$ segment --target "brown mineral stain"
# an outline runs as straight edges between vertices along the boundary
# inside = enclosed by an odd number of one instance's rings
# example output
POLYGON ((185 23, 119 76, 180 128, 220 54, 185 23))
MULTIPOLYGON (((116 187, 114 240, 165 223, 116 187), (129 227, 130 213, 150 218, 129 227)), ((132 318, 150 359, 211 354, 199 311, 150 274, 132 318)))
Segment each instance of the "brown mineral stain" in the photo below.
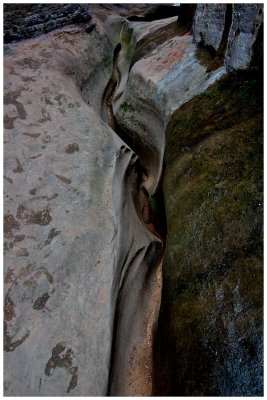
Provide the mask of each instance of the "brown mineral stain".
POLYGON ((26 206, 22 204, 18 206, 17 213, 16 215, 18 219, 24 220, 26 224, 30 224, 47 225, 51 222, 52 218, 49 213, 49 208, 47 207, 44 209, 39 211, 31 210, 33 209, 28 210, 26 206))
POLYGON ((49 201, 55 199, 58 195, 58 193, 54 193, 53 195, 49 197, 50 196, 43 196, 43 199, 45 199, 49 201))
POLYGON ((14 318, 15 314, 15 311, 13 302, 12 302, 7 296, 5 300, 4 311, 4 320, 9 321, 10 321, 14 318))
POLYGON ((42 123, 47 121, 51 121, 52 119, 49 112, 43 107, 42 107, 41 111, 43 118, 42 118, 37 121, 42 123))
POLYGON ((12 229, 18 229, 20 228, 20 224, 19 222, 15 220, 14 216, 12 214, 8 214, 4 216, 4 232, 5 236, 11 237, 12 235, 12 229))
POLYGON ((49 378, 52 374, 52 371, 56 368, 64 368, 71 376, 71 378, 67 390, 67 394, 77 386, 78 378, 78 367, 72 367, 73 362, 73 358, 74 354, 72 349, 66 347, 65 343, 60 342, 52 350, 52 355, 46 364, 44 372, 49 378))
POLYGON ((34 303, 33 305, 33 309, 37 310, 41 310, 45 307, 46 303, 50 297, 51 296, 47 293, 45 293, 37 299, 34 303))
POLYGON ((33 77, 21 76, 21 78, 24 82, 28 83, 26 82, 35 82, 36 81, 33 77))
POLYGON ((71 380, 67 389, 67 393, 68 393, 77 386, 78 378, 78 367, 72 367, 70 371, 71 375, 71 380))
POLYGON ((12 117, 14 118, 9 117, 9 115, 8 114, 4 114, 4 128, 7 129, 12 129, 14 128, 14 124, 13 121, 18 117, 12 117))
POLYGON ((12 171, 15 173, 20 173, 24 171, 22 166, 18 158, 15 158, 17 164, 16 169, 15 167, 12 171))
MULTIPOLYGON (((17 96, 18 98, 20 96, 23 89, 18 89, 20 90, 7 92, 4 96, 4 104, 7 105, 12 104, 16 107, 18 116, 21 119, 26 119, 27 114, 24 107, 22 103, 17 100, 17 96)), ((17 117, 13 118, 14 119, 17 117)))
POLYGON ((79 148, 77 143, 73 143, 68 145, 67 144, 65 151, 68 154, 73 154, 75 151, 79 151, 79 148))
POLYGON ((27 57, 22 60, 15 62, 20 66, 25 67, 25 66, 35 71, 40 68, 40 67, 42 64, 42 62, 32 58, 28 57, 27 57))
POLYGON ((4 176, 4 179, 11 184, 13 184, 13 180, 10 178, 6 176, 4 176))
POLYGON ((55 237, 61 233, 62 232, 58 230, 58 231, 54 228, 53 228, 49 231, 48 236, 44 244, 45 246, 51 243, 54 237, 55 237))
POLYGON ((27 159, 35 159, 40 157, 41 155, 42 157, 42 154, 38 154, 35 156, 30 157, 27 159))
POLYGON ((21 248, 16 251, 16 255, 19 257, 28 257, 29 254, 27 249, 25 248, 21 248))
POLYGON ((12 343, 12 337, 10 337, 7 331, 8 327, 7 328, 7 323, 8 322, 4 321, 4 351, 9 352, 13 351, 19 346, 29 337, 30 333, 29 331, 20 339, 12 343))
POLYGON ((9 267, 7 271, 4 278, 4 283, 7 284, 15 282, 16 278, 17 278, 14 268, 9 267))
POLYGON ((14 242, 20 242, 24 240, 25 239, 25 235, 23 234, 19 235, 14 236, 14 242))
POLYGON ((55 174, 56 177, 62 181, 67 184, 71 184, 72 180, 68 178, 58 174, 55 174))
POLYGON ((28 136, 34 139, 38 138, 41 134, 41 133, 32 134, 25 132, 21 132, 23 135, 28 136))

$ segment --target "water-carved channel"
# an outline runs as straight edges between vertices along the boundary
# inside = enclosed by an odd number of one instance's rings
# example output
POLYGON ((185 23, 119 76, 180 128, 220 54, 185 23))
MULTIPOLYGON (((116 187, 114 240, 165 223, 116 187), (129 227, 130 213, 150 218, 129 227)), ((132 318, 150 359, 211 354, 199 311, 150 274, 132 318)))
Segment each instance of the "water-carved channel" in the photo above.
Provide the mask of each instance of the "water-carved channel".
POLYGON ((123 393, 117 393, 113 383, 113 376, 117 373, 114 370, 114 360, 116 356, 116 348, 120 345, 116 339, 118 327, 117 323, 118 315, 115 314, 114 332, 112 353, 111 360, 111 368, 108 392, 109 395, 144 396, 152 396, 153 357, 153 337, 155 333, 160 303, 162 280, 162 260, 164 251, 166 234, 166 218, 163 194, 161 187, 161 180, 155 193, 150 197, 145 187, 145 183, 149 178, 149 162, 153 159, 154 152, 142 139, 135 136, 134 139, 120 126, 114 115, 112 103, 118 87, 120 83, 121 75, 118 65, 118 61, 120 54, 121 46, 120 42, 114 49, 113 68, 110 79, 104 92, 102 103, 101 115, 103 119, 138 157, 135 162, 135 176, 134 187, 132 193, 132 200, 134 204, 136 212, 141 222, 146 228, 161 244, 156 250, 157 254, 151 260, 151 264, 148 268, 156 270, 155 277, 153 281, 145 319, 144 320, 144 336, 135 347, 129 360, 131 372, 122 386, 124 387, 123 393))

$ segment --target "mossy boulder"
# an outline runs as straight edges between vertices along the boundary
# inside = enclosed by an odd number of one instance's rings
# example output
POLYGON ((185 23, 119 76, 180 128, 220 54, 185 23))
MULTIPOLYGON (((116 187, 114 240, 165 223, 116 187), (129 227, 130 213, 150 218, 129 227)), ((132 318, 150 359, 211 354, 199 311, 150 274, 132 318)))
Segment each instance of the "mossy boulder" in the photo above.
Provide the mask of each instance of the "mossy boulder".
POLYGON ((257 396, 262 395, 262 348, 263 344, 262 311, 263 290, 262 253, 263 204, 262 196, 263 180, 263 155, 262 82, 244 74, 234 74, 221 80, 180 108, 171 116, 166 133, 165 172, 163 184, 168 230, 166 250, 163 266, 163 290, 158 332, 156 341, 155 394, 194 396, 257 396))

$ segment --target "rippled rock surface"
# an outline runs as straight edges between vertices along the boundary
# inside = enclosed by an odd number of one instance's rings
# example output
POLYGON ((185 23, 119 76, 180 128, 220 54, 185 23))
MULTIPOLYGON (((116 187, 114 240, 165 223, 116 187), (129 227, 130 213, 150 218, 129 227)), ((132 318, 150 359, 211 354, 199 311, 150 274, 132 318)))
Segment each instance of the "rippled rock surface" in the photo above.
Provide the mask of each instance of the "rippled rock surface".
POLYGON ((38 35, 38 34, 47 33, 51 31, 73 23, 87 22, 92 18, 87 4, 76 4, 4 4, 4 42, 6 43, 24 39, 38 35))

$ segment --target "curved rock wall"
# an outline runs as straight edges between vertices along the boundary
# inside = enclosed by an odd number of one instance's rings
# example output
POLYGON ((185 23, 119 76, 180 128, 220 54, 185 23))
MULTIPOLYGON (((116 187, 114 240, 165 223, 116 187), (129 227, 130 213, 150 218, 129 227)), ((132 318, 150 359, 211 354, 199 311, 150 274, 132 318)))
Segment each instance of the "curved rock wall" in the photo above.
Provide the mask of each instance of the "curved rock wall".
POLYGON ((83 101, 77 84, 85 78, 90 66, 90 53, 97 44, 105 55, 109 54, 110 44, 106 37, 89 36, 91 43, 88 47, 88 34, 76 29, 51 34, 42 40, 32 40, 8 47, 10 55, 5 58, 5 156, 4 164, 5 192, 5 393, 9 395, 88 395, 106 394, 109 371, 111 341, 113 325, 112 310, 115 306, 112 293, 107 289, 116 263, 112 247, 106 245, 113 236, 115 208, 108 201, 112 194, 112 178, 120 173, 116 167, 116 154, 122 144, 113 133, 83 101), (105 239, 101 234, 103 227, 105 239))
POLYGON ((262 203, 263 166, 262 149, 263 132, 262 83, 242 75, 225 78, 183 106, 172 115, 166 131, 165 171, 163 183, 168 229, 166 249, 163 265, 163 290, 159 323, 158 340, 155 345, 155 395, 210 396, 261 396, 263 388, 263 329, 262 298, 263 294, 262 257, 262 230, 263 226, 262 203))
MULTIPOLYGON (((142 331, 142 313, 145 313, 150 284, 154 271, 147 271, 150 262, 155 256, 156 239, 149 234, 138 218, 131 193, 135 189, 137 156, 101 119, 98 114, 104 89, 110 77, 114 47, 99 25, 90 35, 78 27, 63 29, 44 37, 6 46, 5 69, 5 156, 4 165, 5 227, 5 317, 4 334, 5 356, 5 391, 6 395, 65 396, 106 395, 108 390, 115 315, 122 307, 127 316, 122 318, 122 324, 127 325, 124 319, 136 321, 136 327, 127 333, 132 347, 142 331), (127 286, 131 286, 131 296, 126 296, 127 286), (118 297, 124 296, 123 304, 117 302, 118 297)), ((126 353, 129 346, 127 341, 123 348, 126 353)))
MULTIPOLYGON (((168 239, 163 271, 163 293, 157 341, 160 345, 155 364, 155 393, 165 395, 256 395, 262 394, 261 373, 262 296, 261 245, 261 153, 262 123, 260 83, 249 75, 235 75, 222 79, 230 68, 246 68, 260 44, 262 9, 255 5, 235 7, 232 22, 224 46, 228 56, 231 48, 238 52, 242 42, 247 50, 242 58, 229 59, 225 66, 215 63, 207 50, 194 43, 189 24, 176 24, 176 18, 149 22, 129 21, 111 12, 109 7, 96 8, 96 27, 92 30, 80 25, 67 27, 37 38, 5 46, 4 109, 5 144, 4 179, 5 320, 4 325, 5 369, 5 395, 69 396, 127 395, 133 353, 144 332, 144 323, 149 311, 149 299, 162 249, 160 241, 145 229, 139 202, 140 182, 151 197, 159 185, 165 157, 164 193, 167 209, 168 239), (113 122, 118 134, 107 125, 110 109, 114 112, 113 122)), ((213 35, 216 24, 210 20, 209 44, 220 50, 225 35, 213 35)), ((217 11, 207 12, 210 6, 205 5, 208 17, 212 21, 217 11)))
POLYGON ((225 73, 226 68, 222 67, 208 74, 207 69, 196 55, 197 47, 192 41, 192 37, 189 32, 178 26, 173 24, 175 19, 171 18, 163 21, 147 23, 141 22, 131 22, 122 28, 132 32, 129 42, 122 41, 122 49, 126 55, 128 49, 134 45, 138 51, 140 41, 142 46, 143 57, 135 62, 129 70, 129 75, 120 97, 114 98, 113 107, 115 116, 118 122, 128 133, 131 138, 135 136, 140 138, 157 156, 153 158, 149 172, 153 178, 146 183, 146 189, 152 195, 157 187, 161 175, 165 140, 164 132, 170 114, 178 107, 197 94, 203 91, 211 84, 225 73), (149 40, 143 42, 146 37, 157 37, 152 48, 149 40))

